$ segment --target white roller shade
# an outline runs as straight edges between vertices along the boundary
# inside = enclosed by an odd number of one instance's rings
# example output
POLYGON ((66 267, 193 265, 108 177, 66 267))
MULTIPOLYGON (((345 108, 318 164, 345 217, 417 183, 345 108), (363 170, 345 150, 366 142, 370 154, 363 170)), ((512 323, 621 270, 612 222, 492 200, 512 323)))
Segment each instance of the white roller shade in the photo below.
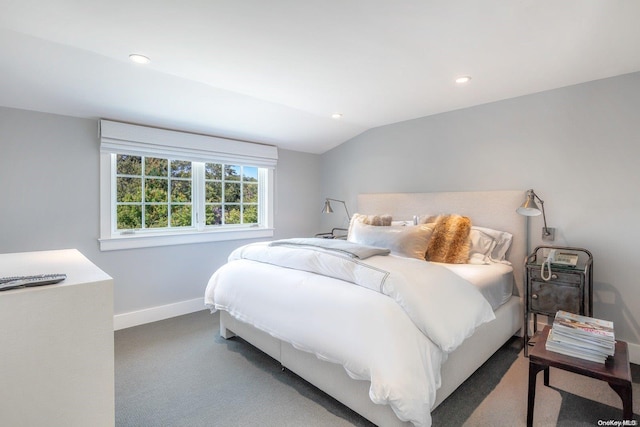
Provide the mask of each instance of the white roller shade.
POLYGON ((148 127, 104 120, 100 120, 100 151, 104 153, 113 153, 146 156, 155 156, 181 160, 186 160, 202 162, 215 161, 231 164, 238 164, 250 166, 275 167, 278 159, 277 147, 273 146, 169 130, 148 127))

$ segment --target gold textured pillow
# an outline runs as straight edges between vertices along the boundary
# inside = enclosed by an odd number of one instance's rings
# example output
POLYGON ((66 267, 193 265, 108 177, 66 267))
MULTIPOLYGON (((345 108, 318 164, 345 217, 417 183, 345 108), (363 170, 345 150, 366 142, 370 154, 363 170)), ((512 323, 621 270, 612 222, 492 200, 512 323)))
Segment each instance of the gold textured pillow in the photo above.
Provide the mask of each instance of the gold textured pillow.
POLYGON ((373 215, 355 214, 354 216, 355 220, 363 223, 368 225, 379 226, 390 226, 392 221, 392 215, 373 215))
POLYGON ((426 255, 426 260, 429 261, 456 264, 463 264, 468 262, 470 246, 469 239, 469 235, 471 228, 471 220, 467 217, 456 215, 441 215, 436 219, 433 233, 430 240, 426 255))

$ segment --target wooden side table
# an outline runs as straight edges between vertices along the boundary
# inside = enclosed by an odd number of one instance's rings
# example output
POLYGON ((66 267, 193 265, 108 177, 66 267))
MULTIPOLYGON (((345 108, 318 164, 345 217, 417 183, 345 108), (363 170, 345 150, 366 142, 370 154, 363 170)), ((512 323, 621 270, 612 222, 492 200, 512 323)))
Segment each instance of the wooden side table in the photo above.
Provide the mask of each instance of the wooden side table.
POLYGON ((544 370, 544 384, 549 387, 549 367, 553 367, 604 381, 620 396, 623 406, 623 420, 633 420, 632 397, 632 385, 627 343, 619 340, 616 343, 614 356, 607 359, 606 363, 602 364, 581 359, 546 350, 545 346, 550 327, 546 326, 543 330, 535 345, 529 353, 529 378, 528 395, 527 426, 532 426, 534 409, 536 382, 536 378, 539 371, 544 370))

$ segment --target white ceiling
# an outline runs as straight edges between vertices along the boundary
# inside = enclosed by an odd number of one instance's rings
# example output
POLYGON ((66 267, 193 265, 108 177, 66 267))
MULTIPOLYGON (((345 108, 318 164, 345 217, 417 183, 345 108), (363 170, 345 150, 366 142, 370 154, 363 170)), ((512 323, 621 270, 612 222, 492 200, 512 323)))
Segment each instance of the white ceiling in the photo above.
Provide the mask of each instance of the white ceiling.
POLYGON ((81 117, 98 117, 272 144, 288 149, 320 154, 368 129, 391 123, 640 70, 640 0, 169 0, 0 0, 0 105, 81 117), (152 59, 145 67, 128 61, 129 53, 142 53, 152 59), (472 81, 464 86, 454 84, 454 77, 472 75, 472 81), (331 119, 333 112, 343 113, 343 119, 331 119))

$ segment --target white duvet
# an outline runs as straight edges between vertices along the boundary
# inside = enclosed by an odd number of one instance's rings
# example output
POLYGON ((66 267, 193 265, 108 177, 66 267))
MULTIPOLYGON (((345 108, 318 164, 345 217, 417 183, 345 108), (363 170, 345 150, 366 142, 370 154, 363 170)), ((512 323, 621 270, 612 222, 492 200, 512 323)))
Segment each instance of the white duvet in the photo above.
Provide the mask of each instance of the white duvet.
POLYGON ((370 398, 376 404, 389 404, 399 418, 419 426, 431 426, 430 411, 440 384, 440 367, 448 352, 452 351, 480 325, 494 318, 491 306, 475 287, 444 267, 423 261, 393 256, 378 256, 356 261, 347 257, 315 250, 274 247, 261 243, 244 246, 231 254, 228 263, 219 269, 209 281, 205 295, 205 304, 213 310, 226 310, 234 317, 291 344, 298 349, 313 353, 321 359, 341 364, 352 378, 371 381, 370 398))

